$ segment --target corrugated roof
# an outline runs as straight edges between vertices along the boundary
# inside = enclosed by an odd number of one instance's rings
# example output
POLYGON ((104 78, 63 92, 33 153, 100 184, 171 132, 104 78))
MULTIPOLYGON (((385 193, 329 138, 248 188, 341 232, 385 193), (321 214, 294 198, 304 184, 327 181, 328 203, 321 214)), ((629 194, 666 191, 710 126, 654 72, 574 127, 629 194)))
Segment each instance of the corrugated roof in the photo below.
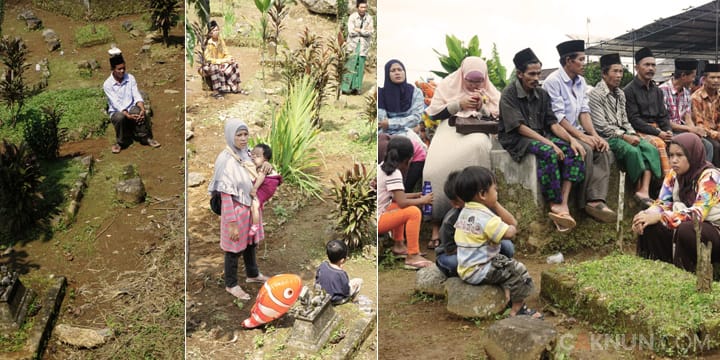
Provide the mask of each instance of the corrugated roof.
POLYGON ((632 57, 635 51, 643 47, 649 47, 653 52, 656 58, 668 58, 689 57, 707 60, 716 60, 718 53, 718 33, 717 26, 719 15, 720 0, 716 0, 688 10, 668 18, 658 20, 643 27, 612 39, 600 42, 588 47, 584 53, 591 55, 600 55, 616 52, 625 57, 632 57))

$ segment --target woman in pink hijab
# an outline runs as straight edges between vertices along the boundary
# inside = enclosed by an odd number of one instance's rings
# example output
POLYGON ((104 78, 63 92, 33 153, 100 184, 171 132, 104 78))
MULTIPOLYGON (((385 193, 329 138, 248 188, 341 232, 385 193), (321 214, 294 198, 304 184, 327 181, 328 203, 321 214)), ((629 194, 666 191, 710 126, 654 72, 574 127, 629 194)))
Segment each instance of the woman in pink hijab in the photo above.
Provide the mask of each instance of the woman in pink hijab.
MULTIPOLYGON (((451 206, 442 189, 449 174, 455 170, 461 170, 471 164, 491 168, 490 156, 491 144, 489 136, 483 133, 459 134, 446 121, 442 121, 437 130, 428 149, 423 175, 425 181, 430 181, 434 192, 433 211, 432 215, 433 227, 432 239, 430 245, 434 245, 439 238, 439 224, 451 206)), ((458 69, 439 82, 431 103, 425 112, 434 120, 445 120, 453 116, 498 115, 501 94, 489 80, 485 61, 478 57, 466 57, 458 69)))

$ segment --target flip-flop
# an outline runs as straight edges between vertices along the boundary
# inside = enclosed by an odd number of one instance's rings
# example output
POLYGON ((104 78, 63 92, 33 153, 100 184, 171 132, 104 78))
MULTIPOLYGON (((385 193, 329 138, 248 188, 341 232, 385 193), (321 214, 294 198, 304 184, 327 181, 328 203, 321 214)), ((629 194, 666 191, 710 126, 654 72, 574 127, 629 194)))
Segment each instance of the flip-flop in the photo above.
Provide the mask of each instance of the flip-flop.
POLYGON ((613 211, 612 211, 605 203, 601 202, 593 206, 587 203, 584 209, 587 213, 598 221, 606 223, 610 223, 614 222, 617 218, 617 214, 613 211))
POLYGON ((568 212, 564 212, 558 213, 548 212, 548 216, 555 224, 558 230, 562 232, 561 229, 568 229, 566 231, 575 227, 577 222, 572 218, 568 212))
POLYGON ((553 223, 555 225, 558 232, 563 233, 567 232, 571 230, 571 228, 563 227, 556 222, 554 220, 553 223))
POLYGON ((433 249, 437 248, 440 244, 440 239, 432 239, 428 241, 427 249, 433 249))
POLYGON ((251 296, 243 290, 240 286, 236 285, 235 287, 229 288, 226 287, 226 291, 228 292, 240 300, 251 300, 251 296))
POLYGON ((121 151, 121 146, 118 144, 114 144, 111 148, 111 152, 115 154, 120 153, 121 151))
POLYGON ((403 268, 409 270, 417 270, 433 265, 433 262, 432 262, 428 260, 420 260, 413 262, 409 263, 405 262, 403 268))
POLYGON ((514 316, 513 315, 509 315, 509 317, 512 317, 520 315, 528 316, 534 319, 544 320, 544 314, 538 312, 538 311, 528 308, 526 304, 523 304, 522 306, 514 316), (540 314, 540 316, 535 318, 534 314, 540 314))
POLYGON ((404 259, 408 256, 407 250, 406 250, 402 252, 397 252, 393 250, 391 250, 392 253, 394 257, 404 259))
POLYGON ((648 208, 654 204, 653 200, 647 197, 641 197, 635 194, 633 197, 639 204, 642 208, 643 210, 648 208))
POLYGON ((246 278, 246 283, 265 283, 269 278, 268 276, 261 274, 260 273, 257 277, 251 278, 250 277, 246 278))

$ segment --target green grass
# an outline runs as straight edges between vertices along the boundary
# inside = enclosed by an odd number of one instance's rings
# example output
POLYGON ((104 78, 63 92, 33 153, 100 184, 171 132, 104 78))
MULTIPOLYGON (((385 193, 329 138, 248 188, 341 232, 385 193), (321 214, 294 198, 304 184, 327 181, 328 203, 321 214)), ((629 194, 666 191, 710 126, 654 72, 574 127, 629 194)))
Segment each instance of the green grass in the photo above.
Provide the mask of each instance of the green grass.
MULTIPOLYGON (((630 255, 612 255, 599 260, 583 262, 558 269, 561 273, 569 273, 577 280, 576 291, 586 298, 601 303, 610 316, 601 323, 592 324, 599 330, 608 333, 624 333, 629 330, 623 319, 629 317, 642 320, 658 340, 655 345, 655 351, 669 355, 676 355, 688 349, 676 346, 675 340, 658 341, 662 339, 692 340, 685 337, 688 330, 692 334, 698 333, 708 325, 717 325, 720 321, 720 283, 714 281, 712 293, 703 294, 696 291, 696 276, 664 262, 655 262, 630 255)), ((711 341, 710 346, 718 346, 718 339, 699 339, 711 341)), ((591 308, 582 311, 593 311, 591 308)))
POLYGON ((113 36, 107 25, 99 24, 91 24, 78 28, 75 33, 75 41, 78 47, 89 47, 102 44, 105 44, 113 40, 113 36))
POLYGON ((353 160, 367 165, 376 163, 376 142, 375 129, 359 116, 359 111, 346 109, 342 110, 337 109, 331 106, 325 105, 321 111, 321 117, 323 120, 323 128, 318 137, 318 144, 322 144, 321 151, 324 157, 339 155, 343 155, 352 154, 353 160), (355 131, 359 134, 359 139, 351 139, 349 132, 355 131))
MULTIPOLYGON (((71 140, 79 140, 91 136, 104 135, 108 118, 104 111, 106 107, 106 99, 101 87, 91 88, 46 91, 28 100, 22 112, 26 112, 32 109, 40 110, 41 106, 50 105, 58 106, 65 110, 59 127, 68 129, 67 137, 71 140)), ((0 137, 17 144, 23 139, 23 128, 19 122, 14 128, 8 122, 0 128, 0 137)), ((6 107, 0 105, 0 119, 9 119, 9 112, 6 107)))

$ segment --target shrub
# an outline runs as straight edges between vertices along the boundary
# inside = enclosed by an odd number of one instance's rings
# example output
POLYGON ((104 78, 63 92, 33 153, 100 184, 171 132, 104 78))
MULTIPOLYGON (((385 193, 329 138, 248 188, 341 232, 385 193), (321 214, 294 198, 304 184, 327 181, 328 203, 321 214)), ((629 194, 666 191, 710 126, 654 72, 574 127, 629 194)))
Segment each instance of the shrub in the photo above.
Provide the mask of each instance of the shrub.
MULTIPOLYGON (((66 140, 81 140, 91 136, 95 136, 104 134, 108 118, 104 110, 107 104, 105 96, 101 87, 91 88, 71 89, 47 91, 31 98, 27 102, 25 113, 33 111, 40 112, 45 104, 62 104, 64 112, 59 127, 67 129, 66 140)), ((18 143, 23 139, 22 128, 0 127, 0 138, 10 140, 18 143)), ((10 116, 6 108, 0 106, 0 119, 10 116)), ((22 113, 19 118, 27 118, 22 113)))
POLYGON ((338 181, 331 180, 334 186, 332 190, 337 206, 333 213, 337 218, 336 227, 342 234, 344 240, 348 245, 352 249, 361 247, 376 237, 374 233, 370 234, 368 231, 370 222, 374 219, 375 210, 376 195, 370 185, 370 181, 375 177, 370 173, 368 173, 364 165, 355 163, 352 169, 346 171, 345 175, 339 176, 338 181))
MULTIPOLYGON (((26 61, 29 52, 23 40, 19 37, 11 38, 4 35, 0 41, 0 59, 6 68, 4 73, 0 79, 0 98, 6 103, 7 109, 11 111, 8 117, 12 119, 12 125, 14 126, 27 99, 41 92, 46 87, 46 83, 40 82, 32 87, 25 84, 23 72, 31 66, 26 61)), ((3 123, 0 117, 0 126, 3 123)))
POLYGON ((50 106, 42 106, 42 113, 35 110, 27 112, 25 122, 24 137, 25 141, 39 158, 44 159, 55 159, 59 154, 59 150, 61 139, 65 133, 65 129, 60 129, 59 124, 63 114, 63 110, 50 106))
POLYGON ((266 137, 257 139, 253 138, 250 145, 260 142, 267 143, 273 150, 273 162, 277 170, 283 177, 286 182, 296 185, 305 194, 319 197, 320 187, 317 175, 309 173, 309 170, 319 165, 316 153, 315 141, 320 130, 312 124, 313 107, 317 94, 309 77, 303 76, 291 83, 286 100, 278 112, 273 114, 270 132, 266 137))
POLYGON ((0 240, 7 239, 11 236, 19 233, 34 223, 36 219, 37 210, 43 197, 39 189, 43 179, 37 159, 26 144, 22 143, 19 147, 4 140, 0 146, 0 220, 0 240))
POLYGON ((75 33, 75 38, 76 44, 80 47, 89 47, 108 43, 113 40, 113 36, 108 26, 101 24, 91 24, 78 28, 75 33))
POLYGON ((151 18, 154 29, 159 29, 162 31, 163 41, 167 47, 169 44, 169 31, 171 27, 176 26, 180 17, 179 13, 180 7, 184 5, 177 0, 151 0, 150 2, 151 18))

